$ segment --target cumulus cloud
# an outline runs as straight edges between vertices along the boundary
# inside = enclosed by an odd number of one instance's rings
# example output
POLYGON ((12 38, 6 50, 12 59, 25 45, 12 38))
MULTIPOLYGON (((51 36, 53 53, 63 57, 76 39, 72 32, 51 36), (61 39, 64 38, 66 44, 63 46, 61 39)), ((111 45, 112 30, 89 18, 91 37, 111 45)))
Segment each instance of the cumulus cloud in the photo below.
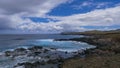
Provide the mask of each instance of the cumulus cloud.
POLYGON ((94 4, 90 1, 85 1, 77 5, 72 5, 73 8, 78 10, 83 8, 84 7, 91 7, 89 6, 94 4))
POLYGON ((120 17, 120 6, 111 8, 104 9, 96 10, 83 14, 76 14, 69 16, 60 18, 60 17, 57 18, 65 21, 68 22, 73 22, 73 25, 76 25, 74 23, 75 21, 77 25, 84 26, 106 26, 104 25, 108 26, 115 25, 120 25, 119 19, 120 17))
MULTIPOLYGON (((51 32, 51 31, 55 32, 68 31, 80 31, 91 30, 89 29, 83 28, 82 26, 107 26, 120 25, 120 6, 116 7, 106 9, 96 10, 83 14, 75 14, 70 16, 60 17, 56 16, 58 17, 54 16, 46 16, 46 18, 52 18, 50 19, 60 20, 59 22, 55 22, 51 21, 48 23, 38 23, 30 22, 27 24, 25 24, 18 27, 21 29, 35 30, 42 31, 51 32)), ((102 29, 105 29, 106 31, 106 28, 106 27, 102 29)), ((107 29, 108 31, 108 28, 107 29)))
POLYGON ((50 11, 52 10, 50 9, 52 9, 60 4, 64 3, 68 0, 0 0, 0 14, 5 14, 9 15, 18 13, 22 13, 26 15, 31 15, 31 14, 35 15, 36 14, 40 16, 45 14, 50 11))
POLYGON ((109 2, 101 2, 103 3, 98 3, 96 4, 96 8, 107 7, 109 7, 107 6, 113 3, 109 2))
POLYGON ((92 0, 88 0, 90 1, 86 1, 80 2, 80 3, 76 5, 72 5, 73 8, 78 10, 83 9, 86 7, 89 8, 94 7, 95 9, 104 8, 102 7, 107 8, 109 4, 110 5, 113 3, 111 2, 95 2, 92 0))
POLYGON ((44 17, 42 16, 47 15, 45 14, 51 11, 51 10, 59 5, 67 2, 69 0, 0 0, 0 29, 15 29, 20 25, 24 23, 27 23, 31 21, 27 19, 28 20, 23 19, 24 17, 35 16, 44 17))
MULTIPOLYGON (((87 13, 81 14, 74 14, 70 16, 58 17, 60 16, 49 16, 45 14, 51 11, 51 10, 59 5, 68 2, 69 4, 68 0, 36 0, 29 2, 31 0, 1 0, 0 3, 0 29, 12 29, 25 31, 40 32, 54 32, 71 31, 80 31, 91 30, 83 27, 81 26, 105 26, 120 25, 120 6, 112 7, 113 8, 99 9, 99 10, 97 9, 93 11, 87 13), (51 21, 51 20, 47 23, 41 22, 38 23, 34 22, 28 18, 23 18, 26 17, 33 17, 31 16, 36 17, 42 17, 47 18, 54 20, 60 20, 58 21, 51 21)), ((86 4, 85 4, 83 5, 88 5, 86 4)))

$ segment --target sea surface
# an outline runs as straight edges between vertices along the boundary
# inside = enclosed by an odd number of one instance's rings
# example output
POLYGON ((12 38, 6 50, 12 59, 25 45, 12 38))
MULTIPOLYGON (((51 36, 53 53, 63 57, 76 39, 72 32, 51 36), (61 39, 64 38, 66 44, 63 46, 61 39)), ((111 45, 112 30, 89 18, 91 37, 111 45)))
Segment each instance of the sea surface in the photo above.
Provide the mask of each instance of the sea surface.
POLYGON ((17 35, 13 34, 10 35, 8 34, 4 35, 0 35, 0 52, 8 50, 17 48, 22 47, 26 47, 37 46, 41 46, 46 47, 55 48, 59 50, 66 51, 74 51, 80 49, 90 48, 93 47, 93 46, 83 42, 68 41, 54 41, 54 39, 66 39, 73 38, 84 37, 81 35, 66 35, 52 34, 23 34, 25 35, 15 34, 17 35))
MULTIPOLYGON (((66 35, 50 34, 38 34, 40 35, 33 34, 17 35, 13 34, 15 35, 0 35, 0 68, 15 68, 13 67, 19 63, 30 62, 34 62, 40 60, 38 61, 42 60, 46 60, 45 57, 42 59, 38 59, 42 56, 49 55, 54 57, 55 58, 60 58, 56 56, 58 55, 61 56, 62 56, 66 58, 72 57, 73 56, 77 54, 74 54, 78 51, 87 49, 92 48, 93 48, 95 47, 84 42, 68 41, 53 41, 56 39, 63 39, 76 38, 83 37, 85 36, 77 35, 66 35), (26 55, 28 54, 19 56, 13 58, 11 57, 4 56, 4 52, 9 50, 13 50, 13 51, 17 48, 27 48, 32 47, 34 46, 41 46, 45 48, 50 48, 55 49, 53 48, 57 49, 55 51, 51 51, 47 53, 41 53, 41 56, 38 56, 35 58, 33 55, 33 57, 26 55), (65 53, 68 52, 67 54, 65 53)), ((41 68, 52 68, 50 67, 51 65, 49 64, 47 65, 43 65, 46 66, 41 68)), ((23 67, 15 67, 18 68, 25 68, 23 67)), ((55 64, 51 66, 56 66, 55 64)), ((53 68, 57 68, 59 67, 55 67, 53 68)))

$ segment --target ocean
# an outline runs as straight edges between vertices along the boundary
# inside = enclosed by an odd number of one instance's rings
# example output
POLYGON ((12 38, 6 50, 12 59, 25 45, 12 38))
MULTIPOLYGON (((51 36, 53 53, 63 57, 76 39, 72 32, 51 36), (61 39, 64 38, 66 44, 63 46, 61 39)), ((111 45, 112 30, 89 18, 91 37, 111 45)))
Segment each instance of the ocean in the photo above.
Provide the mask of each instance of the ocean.
POLYGON ((81 49, 92 47, 92 46, 86 43, 81 42, 69 41, 54 41, 54 39, 64 39, 75 38, 84 37, 81 35, 66 35, 52 34, 26 34, 22 35, 18 34, 10 34, 5 35, 0 35, 0 52, 8 50, 17 48, 22 47, 38 46, 48 47, 55 48, 56 48, 60 50, 67 51, 65 50, 71 51, 81 49))
POLYGON ((24 63, 29 62, 33 63, 37 61, 42 62, 44 60, 46 62, 45 65, 42 65, 44 66, 39 68, 51 68, 52 65, 55 68, 59 68, 57 67, 60 62, 58 62, 55 64, 46 64, 48 62, 45 60, 56 59, 54 58, 58 59, 60 55, 63 58, 68 58, 72 57, 76 55, 78 55, 78 51, 82 50, 80 51, 87 49, 95 47, 84 42, 68 41, 56 41, 53 39, 64 39, 75 38, 84 37, 80 35, 66 35, 50 34, 41 34, 37 35, 33 34, 17 35, 13 34, 15 35, 0 35, 0 68, 24 68, 24 66, 20 67, 22 66, 14 67, 20 63, 24 63), (41 46, 45 48, 51 48, 56 50, 51 50, 47 52, 45 52, 41 50, 40 52, 43 52, 38 55, 40 56, 34 56, 35 53, 33 51, 29 51, 23 55, 17 55, 17 53, 15 52, 14 51, 12 56, 9 56, 5 56, 4 52, 7 51, 13 51, 18 48, 18 49, 21 48, 26 48, 26 49, 30 47, 34 47, 35 46, 41 46), (48 56, 51 58, 46 58, 46 56, 48 56), (15 55, 17 56, 13 57, 15 55))

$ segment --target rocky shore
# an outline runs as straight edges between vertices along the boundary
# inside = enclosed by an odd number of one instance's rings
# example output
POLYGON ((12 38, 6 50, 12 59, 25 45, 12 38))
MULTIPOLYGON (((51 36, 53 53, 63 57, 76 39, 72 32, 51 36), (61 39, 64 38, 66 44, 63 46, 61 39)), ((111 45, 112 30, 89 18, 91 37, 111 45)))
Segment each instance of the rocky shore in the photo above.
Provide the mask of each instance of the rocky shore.
MULTIPOLYGON (((7 62, 0 63, 1 66, 1 64, 4 65, 0 67, 6 66, 4 68, 38 68, 89 68, 120 68, 120 36, 120 32, 118 31, 105 31, 101 32, 97 31, 88 31, 90 32, 77 33, 79 35, 84 34, 84 37, 79 38, 65 39, 55 39, 55 41, 70 41, 85 42, 92 45, 96 46, 96 48, 89 49, 85 50, 81 50, 76 52, 68 52, 60 51, 54 48, 47 48, 39 46, 35 46, 27 48, 18 48, 11 51, 5 51, 1 56, 0 54, 0 58, 3 58, 4 62, 5 61, 7 62), (6 60, 10 59, 9 60, 9 61, 6 60), (8 65, 10 66, 7 66, 8 65)), ((77 34, 75 33, 74 33, 75 35, 77 34)), ((0 62, 2 61, 1 59, 0 62)))
POLYGON ((0 58, 3 56, 4 59, 7 58, 7 63, 3 62, 3 64, 0 59, 1 64, 0 62, 0 64, 1 66, 2 64, 4 68, 8 68, 6 67, 4 67, 4 65, 8 65, 10 66, 7 67, 11 68, 60 68, 60 67, 64 60, 69 59, 67 58, 71 58, 77 56, 82 56, 82 51, 74 52, 70 52, 58 51, 57 49, 53 48, 47 48, 39 46, 32 46, 34 47, 26 48, 18 48, 11 51, 5 51, 4 54, 0 56, 0 58), (8 60, 9 57, 9 62, 8 60))
POLYGON ((114 30, 116 31, 96 31, 98 32, 94 31, 85 32, 81 33, 82 32, 78 33, 72 33, 75 34, 80 34, 78 35, 83 34, 81 35, 85 34, 83 35, 88 36, 90 37, 75 38, 71 39, 59 39, 59 41, 66 40, 66 41, 73 40, 71 41, 76 41, 80 42, 78 41, 87 42, 89 44, 95 45, 96 47, 97 48, 89 49, 85 50, 85 56, 86 54, 85 58, 74 57, 74 58, 66 60, 61 66, 63 68, 89 68, 87 67, 92 68, 115 68, 113 67, 118 68, 120 68, 120 31, 114 30))

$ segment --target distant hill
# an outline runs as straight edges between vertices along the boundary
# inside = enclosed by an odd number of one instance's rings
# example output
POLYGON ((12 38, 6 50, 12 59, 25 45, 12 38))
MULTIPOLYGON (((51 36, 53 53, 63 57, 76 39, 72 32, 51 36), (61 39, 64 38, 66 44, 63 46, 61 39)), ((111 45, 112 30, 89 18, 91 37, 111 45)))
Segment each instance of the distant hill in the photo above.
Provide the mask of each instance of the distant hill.
POLYGON ((120 35, 120 29, 118 29, 116 30, 104 31, 95 30, 82 32, 63 32, 60 34, 67 35, 93 35, 106 34, 116 34, 114 33, 118 34, 119 33, 120 35))

